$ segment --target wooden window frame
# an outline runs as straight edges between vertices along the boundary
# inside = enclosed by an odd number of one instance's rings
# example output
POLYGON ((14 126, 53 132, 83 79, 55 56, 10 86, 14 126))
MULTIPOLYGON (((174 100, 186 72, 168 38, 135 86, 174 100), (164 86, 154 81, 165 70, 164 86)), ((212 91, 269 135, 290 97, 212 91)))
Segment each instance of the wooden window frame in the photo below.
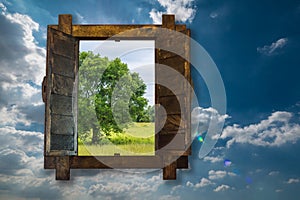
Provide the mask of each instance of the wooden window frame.
MULTIPOLYGON (((158 155, 156 152, 154 156, 77 156, 77 132, 74 133, 75 142, 73 151, 51 151, 50 147, 51 129, 51 117, 49 108, 52 103, 49 97, 54 87, 49 82, 54 81, 49 77, 53 76, 51 69, 51 46, 53 42, 49 37, 49 31, 53 30, 57 30, 63 34, 69 35, 76 39, 74 48, 78 50, 74 57, 75 73, 78 68, 79 40, 104 40, 109 38, 122 32, 139 28, 164 28, 184 33, 190 37, 190 30, 183 24, 175 24, 175 19, 174 15, 162 15, 162 25, 74 25, 72 23, 72 15, 59 15, 58 25, 48 25, 47 54, 46 76, 43 81, 42 90, 43 101, 45 102, 45 128, 44 169, 56 169, 56 180, 70 180, 70 169, 98 169, 121 168, 144 168, 163 169, 163 180, 172 180, 176 179, 176 169, 188 168, 188 156, 192 154, 190 145, 191 141, 190 130, 190 107, 191 97, 189 89, 185 94, 186 98, 186 128, 181 142, 184 142, 184 149, 164 151, 158 155)), ((159 134, 155 134, 155 149, 160 149, 158 140, 163 140, 163 138, 172 139, 173 135, 164 134, 162 138, 159 134)), ((160 63, 161 58, 169 53, 155 48, 155 63, 160 63)), ((184 76, 191 84, 190 67, 188 61, 184 61, 184 65, 185 71, 184 76)), ((160 103, 157 95, 160 89, 160 85, 155 84, 155 102, 160 103)), ((189 43, 184 46, 187 56, 190 56, 189 43)), ((149 37, 146 34, 144 38, 157 41, 157 38, 149 37)), ((127 37, 121 39, 141 39, 127 37)), ((168 62, 161 61, 161 63, 168 65, 168 62)), ((67 84, 63 83, 62 89, 67 84)), ((157 74, 155 71, 155 78, 157 78, 157 74)))

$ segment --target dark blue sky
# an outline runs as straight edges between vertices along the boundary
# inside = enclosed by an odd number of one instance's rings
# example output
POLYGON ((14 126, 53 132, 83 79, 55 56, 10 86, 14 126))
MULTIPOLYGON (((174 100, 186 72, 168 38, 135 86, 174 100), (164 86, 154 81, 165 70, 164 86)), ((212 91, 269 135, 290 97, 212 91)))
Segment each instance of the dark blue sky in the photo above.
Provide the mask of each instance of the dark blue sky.
POLYGON ((212 200, 217 199, 264 199, 298 199, 300 186, 299 160, 300 118, 300 83, 299 79, 300 69, 300 1, 273 1, 265 0, 259 1, 245 0, 239 1, 197 0, 193 1, 181 0, 143 0, 139 1, 107 0, 67 0, 63 1, 53 0, 40 1, 36 0, 0 0, 0 163, 0 199, 28 199, 32 198, 51 199, 97 199, 101 198, 114 199, 196 199, 212 200), (161 171, 143 174, 127 173, 116 171, 72 170, 72 180, 67 183, 54 182, 54 171, 43 169, 43 120, 44 104, 42 103, 40 90, 42 78, 45 74, 45 58, 46 28, 48 24, 57 24, 57 15, 66 13, 73 14, 74 23, 97 24, 145 24, 160 23, 161 13, 174 13, 179 23, 186 23, 191 30, 193 38, 204 47, 216 64, 223 80, 227 98, 227 116, 218 114, 211 106, 209 93, 202 78, 193 70, 193 79, 200 106, 198 119, 205 139, 205 130, 212 119, 226 118, 224 129, 215 147, 206 157, 199 159, 198 153, 203 144, 195 139, 193 143, 193 154, 190 158, 190 169, 178 172, 176 181, 162 181, 161 171), (224 159, 231 160, 231 166, 224 166, 224 159))
POLYGON ((300 86, 298 78, 300 71, 300 60, 299 56, 300 44, 300 37, 298 24, 300 24, 300 14, 299 1, 275 1, 257 1, 207 1, 211 3, 199 3, 196 19, 191 25, 192 32, 192 36, 203 45, 213 58, 217 65, 222 75, 226 89, 229 114, 236 120, 242 124, 244 119, 246 122, 260 120, 259 117, 276 110, 285 110, 299 101, 300 97, 300 86), (288 38, 286 46, 270 55, 265 55, 257 51, 257 48, 272 44, 281 38, 288 38), (211 12, 219 11, 221 15, 213 19, 209 16, 211 12))

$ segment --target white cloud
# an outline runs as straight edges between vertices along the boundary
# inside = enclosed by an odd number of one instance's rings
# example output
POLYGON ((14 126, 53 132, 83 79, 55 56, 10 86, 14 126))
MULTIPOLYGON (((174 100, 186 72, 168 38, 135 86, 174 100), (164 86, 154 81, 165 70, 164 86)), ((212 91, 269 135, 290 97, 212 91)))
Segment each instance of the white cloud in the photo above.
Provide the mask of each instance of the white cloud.
POLYGON ((162 22, 162 14, 175 14, 175 20, 181 22, 187 22, 187 21, 191 23, 196 13, 196 8, 194 5, 194 0, 157 0, 160 5, 164 8, 164 11, 158 11, 157 9, 153 8, 149 13, 151 19, 152 19, 154 24, 161 24, 162 22))
POLYGON ((225 151, 224 151, 226 147, 214 147, 210 153, 209 153, 207 157, 206 155, 203 159, 203 161, 208 162, 215 163, 219 162, 223 162, 224 161, 225 151))
POLYGON ((223 157, 217 156, 218 157, 207 156, 206 157, 205 156, 203 160, 206 161, 208 161, 212 163, 220 162, 223 161, 223 157))
MULTIPOLYGON (((194 126, 198 125, 198 129, 197 133, 200 134, 201 134, 207 131, 208 129, 209 128, 213 130, 216 129, 217 131, 219 127, 221 124, 222 126, 225 119, 226 119, 230 117, 226 114, 224 115, 219 114, 217 110, 211 107, 207 108, 198 107, 194 108, 191 114, 191 118, 193 126, 194 126), (212 125, 214 126, 209 126, 212 125)), ((220 134, 216 133, 217 136, 220 136, 218 135, 220 134)))
POLYGON ((292 113, 288 112, 277 111, 277 112, 272 113, 272 115, 256 124, 251 124, 247 126, 241 127, 238 125, 228 126, 224 129, 220 138, 224 139, 231 138, 227 142, 227 147, 229 147, 234 143, 250 144, 258 146, 270 146, 270 147, 283 145, 287 143, 295 143, 300 137, 300 125, 292 122, 292 113))
POLYGON ((195 187, 198 188, 204 187, 207 186, 215 184, 211 181, 205 178, 202 178, 199 183, 195 184, 195 187))
POLYGON ((273 55, 277 54, 279 49, 281 49, 286 46, 286 45, 288 41, 288 39, 286 38, 282 38, 278 39, 275 43, 274 41, 271 45, 266 45, 262 47, 258 47, 257 49, 257 53, 258 52, 262 54, 270 56, 273 55))
POLYGON ((288 183, 287 184, 299 183, 300 181, 298 178, 290 178, 289 180, 284 183, 288 183))
POLYGON ((220 192, 230 189, 230 186, 223 184, 219 186, 214 189, 215 192, 220 192))
POLYGON ((188 187, 194 188, 195 191, 196 189, 199 188, 205 187, 210 185, 214 185, 215 183, 208 179, 204 178, 202 178, 199 183, 193 184, 192 182, 188 181, 186 184, 187 188, 188 187))
POLYGON ((33 33, 39 30, 39 24, 32 20, 28 15, 17 13, 10 13, 2 3, 0 3, 0 24, 1 28, 0 35, 1 39, 0 44, 1 51, 0 58, 0 158, 0 186, 1 190, 0 199, 98 199, 106 195, 108 199, 139 199, 137 198, 151 199, 158 189, 164 182, 161 175, 161 171, 150 174, 132 174, 116 171, 102 170, 101 172, 93 170, 72 170, 71 181, 63 183, 55 180, 54 170, 44 170, 43 166, 44 162, 43 156, 44 136, 41 132, 17 130, 16 125, 20 124, 25 125, 30 125, 34 122, 38 122, 43 123, 43 115, 44 106, 41 100, 40 88, 42 79, 45 73, 45 49, 38 46, 33 33))
POLYGON ((0 107, 0 125, 5 126, 14 126, 18 123, 22 123, 28 126, 29 124, 30 126, 30 121, 28 120, 24 114, 20 113, 20 111, 16 108, 18 107, 14 105, 9 108, 7 107, 0 107))
POLYGON ((178 196, 166 195, 162 195, 164 196, 159 197, 159 200, 180 200, 180 197, 178 196))
POLYGON ((8 196, 12 199, 22 198, 53 199, 98 199, 105 196, 111 199, 139 199, 143 197, 145 199, 151 199, 158 189, 164 182, 160 171, 150 174, 141 174, 127 173, 115 170, 102 170, 100 174, 99 171, 91 170, 87 171, 83 170, 71 170, 72 176, 71 181, 63 184, 55 179, 54 170, 43 170, 43 134, 38 132, 26 131, 17 130, 11 127, 0 127, 0 188, 9 188, 1 194, 0 197, 8 196))
POLYGON ((275 176, 279 174, 279 171, 272 171, 267 175, 271 176, 275 176))
POLYGON ((236 174, 232 172, 228 172, 220 170, 214 171, 216 170, 210 170, 208 173, 208 177, 210 180, 214 180, 221 179, 227 176, 236 176, 236 174))
MULTIPOLYGON (((45 59, 46 53, 45 49, 38 46, 33 34, 35 32, 39 31, 39 24, 34 21, 27 15, 16 13, 10 13, 6 7, 1 3, 0 7, 2 11, 0 14, 0 25, 2 28, 0 34, 1 39, 0 46, 1 50, 0 59, 0 91, 1 95, 0 100, 1 117, 0 122, 0 126, 13 125, 17 123, 22 123, 28 126, 37 117, 27 117, 31 113, 29 108, 37 109, 37 105, 42 105, 40 85, 45 72, 45 59), (8 114, 5 117, 4 114, 8 114)), ((35 114, 44 112, 42 107, 40 106, 38 112, 35 114)), ((38 123, 43 123, 40 118, 38 123)))
POLYGON ((2 10, 1 13, 4 14, 5 13, 7 9, 5 5, 2 3, 0 3, 0 9, 2 10))
POLYGON ((219 171, 221 170, 217 171, 211 170, 208 172, 209 177, 208 178, 212 180, 220 179, 224 178, 227 174, 227 172, 225 171, 219 171))

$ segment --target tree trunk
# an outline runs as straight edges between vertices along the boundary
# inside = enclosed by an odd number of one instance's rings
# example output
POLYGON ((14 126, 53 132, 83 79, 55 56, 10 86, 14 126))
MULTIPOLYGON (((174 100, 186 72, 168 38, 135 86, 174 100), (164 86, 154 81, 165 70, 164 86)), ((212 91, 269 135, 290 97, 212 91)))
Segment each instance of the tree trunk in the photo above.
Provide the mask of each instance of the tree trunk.
POLYGON ((99 139, 98 134, 99 131, 98 131, 97 127, 93 126, 92 131, 92 144, 96 144, 99 143, 99 139))

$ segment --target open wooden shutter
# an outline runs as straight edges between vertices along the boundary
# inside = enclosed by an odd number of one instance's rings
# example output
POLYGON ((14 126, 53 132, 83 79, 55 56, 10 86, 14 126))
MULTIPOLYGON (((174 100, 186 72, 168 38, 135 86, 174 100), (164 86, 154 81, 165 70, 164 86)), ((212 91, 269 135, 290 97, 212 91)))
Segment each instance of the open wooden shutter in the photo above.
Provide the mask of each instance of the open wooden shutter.
MULTIPOLYGON (((157 127, 163 127, 156 135, 156 142, 157 140, 156 148, 163 151, 163 159, 165 163, 167 163, 163 169, 163 179, 176 179, 176 168, 188 168, 188 160, 187 156, 191 153, 190 145, 191 141, 190 130, 190 99, 191 92, 188 84, 191 82, 190 69, 189 62, 184 57, 188 58, 190 49, 189 46, 189 38, 177 36, 179 34, 171 34, 159 39, 166 44, 170 45, 170 49, 176 49, 178 54, 168 51, 160 49, 156 50, 156 63, 158 63, 156 70, 156 76, 158 84, 161 80, 168 85, 173 86, 173 90, 159 84, 156 88, 156 102, 165 108, 166 112, 166 116, 156 116, 158 120, 157 119, 156 123, 164 122, 163 118, 166 120, 164 125, 158 124, 157 127), (166 66, 172 68, 177 73, 169 73, 165 70, 166 66), (183 76, 186 81, 181 81, 183 76)), ((161 27, 180 32, 189 36, 190 30, 185 27, 181 26, 179 31, 175 24, 174 15, 163 15, 163 23, 161 27)))
POLYGON ((76 120, 76 110, 72 108, 76 105, 76 97, 71 95, 77 90, 75 83, 77 66, 78 64, 78 40, 68 34, 56 29, 48 28, 47 58, 46 75, 46 90, 45 88, 46 96, 45 98, 46 102, 46 120, 45 118, 46 125, 45 130, 46 136, 46 148, 45 155, 56 156, 73 155, 77 155, 77 135, 75 118, 76 120))

